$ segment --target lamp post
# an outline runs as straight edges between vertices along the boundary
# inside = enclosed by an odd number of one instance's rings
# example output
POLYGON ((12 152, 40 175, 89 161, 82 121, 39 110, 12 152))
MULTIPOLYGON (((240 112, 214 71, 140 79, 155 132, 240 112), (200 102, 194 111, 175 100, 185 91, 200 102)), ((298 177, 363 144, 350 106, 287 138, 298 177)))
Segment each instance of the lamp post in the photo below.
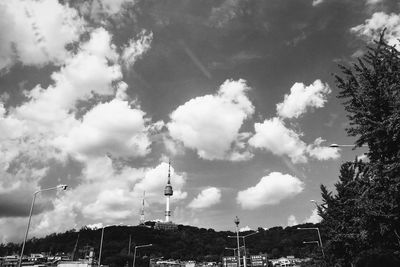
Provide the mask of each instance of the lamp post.
MULTIPOLYGON (((332 148, 347 147, 355 147, 355 145, 341 144, 339 144, 333 143, 328 146, 332 148)), ((368 145, 361 145, 363 146, 359 146, 362 147, 368 147, 368 145)))
POLYGON ((315 200, 310 200, 310 202, 314 203, 317 208, 319 207, 317 201, 315 200))
POLYGON ((133 267, 135 267, 136 253, 137 248, 149 247, 153 245, 151 244, 145 244, 147 245, 143 245, 135 246, 134 251, 134 252, 133 267))
POLYGON ((303 241, 303 244, 315 244, 313 243, 317 244, 318 247, 319 245, 319 241, 303 241))
MULTIPOLYGON (((245 255, 244 253, 245 259, 247 256, 246 247, 245 238, 247 238, 248 237, 256 234, 260 232, 257 231, 255 232, 254 232, 244 236, 239 236, 239 238, 243 238, 243 243, 244 251, 245 255)), ((236 236, 228 236, 228 238, 236 238, 236 236)))
POLYGON ((320 233, 319 228, 315 227, 316 228, 297 228, 297 230, 316 230, 318 234, 319 240, 319 246, 320 246, 323 257, 325 258, 325 256, 323 248, 322 241, 320 233))
POLYGON ((234 220, 234 222, 236 226, 236 234, 237 242, 238 258, 238 267, 242 266, 240 264, 240 251, 239 234, 239 227, 238 229, 240 221, 238 217, 236 216, 234 220))
MULTIPOLYGON (((236 256, 236 252, 238 249, 237 248, 233 248, 225 247, 226 250, 232 250, 234 253, 235 258, 236 256)), ((244 246, 239 247, 242 248, 244 248, 244 246)))
POLYGON ((103 226, 101 234, 101 238, 100 247, 99 254, 98 267, 100 267, 101 263, 101 259, 102 253, 103 242, 104 232, 105 226, 103 226))
POLYGON ((236 257, 236 252, 237 248, 233 248, 225 247, 226 250, 232 250, 234 254, 234 257, 236 257))
POLYGON ((22 265, 22 259, 26 242, 30 226, 32 214, 36 197, 37 194, 44 191, 54 190, 63 189, 61 190, 66 190, 68 186, 63 184, 58 185, 58 186, 45 189, 37 190, 39 191, 34 192, 30 210, 28 223, 24 239, 20 257, 18 266, 21 267, 22 265))

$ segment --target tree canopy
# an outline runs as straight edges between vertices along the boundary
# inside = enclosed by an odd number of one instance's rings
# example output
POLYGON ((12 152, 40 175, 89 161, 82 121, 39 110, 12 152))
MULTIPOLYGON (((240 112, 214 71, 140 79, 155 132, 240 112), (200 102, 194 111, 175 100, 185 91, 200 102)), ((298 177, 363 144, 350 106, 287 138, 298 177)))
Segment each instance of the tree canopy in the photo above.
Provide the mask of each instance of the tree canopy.
POLYGON ((366 54, 350 67, 339 65, 343 75, 335 75, 339 92, 338 98, 344 99, 344 107, 347 112, 350 125, 346 130, 348 135, 356 137, 355 148, 368 144, 367 161, 357 159, 353 162, 346 162, 341 166, 339 180, 335 185, 336 192, 329 192, 325 186, 321 186, 323 202, 318 211, 323 219, 321 226, 326 230, 328 259, 332 263, 338 263, 345 266, 363 262, 372 255, 380 255, 387 254, 397 258, 400 251, 400 191, 400 100, 400 53, 396 48, 386 44, 383 32, 376 44, 369 48, 366 54))

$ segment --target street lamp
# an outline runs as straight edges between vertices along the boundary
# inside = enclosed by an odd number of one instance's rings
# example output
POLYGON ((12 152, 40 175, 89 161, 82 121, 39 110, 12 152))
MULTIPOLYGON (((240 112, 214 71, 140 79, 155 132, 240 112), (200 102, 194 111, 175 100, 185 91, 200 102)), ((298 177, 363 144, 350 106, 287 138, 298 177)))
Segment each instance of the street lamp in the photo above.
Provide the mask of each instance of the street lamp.
POLYGON ((317 208, 319 207, 317 201, 315 200, 310 200, 310 202, 314 203, 317 208))
POLYGON ((240 221, 238 217, 236 216, 234 220, 234 222, 236 226, 236 234, 237 242, 238 258, 238 267, 240 267, 240 252, 239 235, 239 227, 238 229, 240 221))
POLYGON ((100 247, 99 254, 98 267, 100 267, 101 263, 102 249, 103 244, 104 230, 106 226, 103 226, 101 234, 101 238, 100 247))
MULTIPOLYGON (((260 232, 257 231, 255 232, 254 232, 244 236, 240 236, 238 237, 243 238, 243 245, 244 243, 243 247, 244 247, 245 258, 247 258, 246 246, 245 239, 245 238, 256 234, 260 232)), ((228 236, 228 238, 236 238, 236 236, 228 236)))
POLYGON ((136 253, 136 249, 138 248, 149 247, 153 245, 151 244, 145 244, 147 245, 143 245, 135 246, 134 251, 134 252, 133 267, 135 267, 136 253))
POLYGON ((303 241, 303 244, 317 244, 318 247, 319 245, 319 241, 303 241))
MULTIPOLYGON (((347 147, 355 147, 355 145, 342 144, 338 144, 334 143, 332 144, 331 144, 328 146, 332 148, 347 147)), ((361 145, 363 146, 359 146, 362 147, 368 147, 368 145, 361 145)))
POLYGON ((236 252, 237 248, 233 248, 225 247, 226 250, 232 250, 234 254, 234 257, 236 257, 236 252))
MULTIPOLYGON (((237 248, 233 248, 225 247, 226 250, 233 250, 234 254, 234 257, 236 257, 236 252, 238 249, 237 248)), ((239 247, 241 248, 245 247, 243 246, 239 247)))
POLYGON ((297 230, 316 230, 318 234, 319 240, 319 245, 321 249, 323 257, 325 258, 325 256, 323 248, 322 241, 320 233, 319 228, 315 227, 316 228, 297 228, 297 230))
POLYGON ((22 259, 26 242, 30 226, 32 214, 33 209, 36 197, 37 194, 44 191, 55 190, 61 189, 62 190, 66 190, 68 186, 64 184, 63 184, 58 185, 58 186, 50 188, 38 190, 39 191, 34 192, 30 210, 28 223, 24 239, 20 257, 19 262, 19 266, 21 267, 22 265, 22 259))

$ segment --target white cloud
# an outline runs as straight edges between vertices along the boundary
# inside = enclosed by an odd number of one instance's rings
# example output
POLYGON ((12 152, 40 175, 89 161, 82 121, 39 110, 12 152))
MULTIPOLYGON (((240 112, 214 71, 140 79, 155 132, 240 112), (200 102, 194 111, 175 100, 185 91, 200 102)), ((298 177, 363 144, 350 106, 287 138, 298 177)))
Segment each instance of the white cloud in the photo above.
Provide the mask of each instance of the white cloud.
POLYGON ((76 10, 65 5, 60 4, 59 1, 47 0, 36 1, 32 0, 17 0, 13 1, 3 1, 0 5, 0 36, 2 36, 2 40, 0 44, 0 69, 8 68, 18 60, 26 65, 42 65, 52 62, 58 64, 63 63, 65 59, 69 57, 69 53, 65 47, 68 44, 79 40, 79 37, 83 30, 84 22, 79 17, 76 10))
POLYGON ((91 110, 85 114, 80 124, 72 128, 65 136, 61 136, 55 139, 55 144, 64 151, 66 151, 80 158, 86 156, 100 156, 109 153, 117 157, 136 157, 146 155, 149 151, 150 141, 148 135, 148 129, 145 125, 146 121, 144 117, 144 112, 130 107, 127 101, 123 101, 118 99, 115 99, 109 102, 97 105, 91 110))
POLYGON ((238 192, 236 200, 238 204, 240 204, 243 209, 254 209, 260 207, 264 205, 272 205, 277 204, 283 200, 294 196, 302 192, 304 187, 304 183, 296 177, 287 174, 283 174, 279 172, 273 172, 268 175, 261 178, 259 182, 254 186, 242 191, 238 192))
POLYGON ((194 209, 202 209, 210 207, 220 202, 221 198, 221 190, 215 187, 209 187, 209 188, 202 190, 197 197, 192 200, 189 204, 188 207, 194 209))
MULTIPOLYGON (((124 223, 136 224, 138 221, 143 191, 146 191, 146 204, 156 207, 164 208, 165 199, 163 195, 163 190, 167 181, 168 163, 162 163, 153 168, 133 168, 126 166, 116 169, 111 159, 107 157, 88 159, 82 173, 82 181, 77 187, 70 187, 67 191, 59 192, 54 200, 46 199, 52 201, 54 208, 33 216, 31 225, 30 236, 42 236, 54 232, 58 232, 93 224, 97 226, 124 223)), ((14 230, 20 230, 26 228, 26 222, 17 217, 0 218, 0 228, 9 229, 9 233, 2 237, 4 241, 21 240, 24 236, 14 230)), ((172 167, 171 182, 175 193, 171 198, 174 204, 185 198, 188 194, 182 190, 186 182, 185 176, 175 173, 172 167)), ((164 212, 154 213, 150 210, 146 210, 146 217, 160 216, 164 212)))
POLYGON ((117 55, 113 46, 110 42, 111 38, 110 34, 102 28, 93 31, 91 35, 91 39, 86 43, 82 45, 82 50, 76 55, 67 61, 66 65, 58 72, 54 72, 51 76, 55 83, 45 89, 37 86, 26 94, 30 101, 18 107, 16 110, 17 116, 25 120, 36 121, 40 125, 65 121, 70 117, 69 111, 74 109, 78 100, 87 100, 95 94, 112 96, 115 92, 111 84, 121 79, 122 75, 119 65, 109 65, 108 61, 116 58, 117 55))
POLYGON ((82 211, 85 215, 94 219, 101 219, 105 217, 112 218, 115 220, 121 220, 128 219, 132 212, 131 209, 125 208, 131 204, 132 200, 127 191, 121 188, 114 188, 112 189, 107 189, 100 192, 97 197, 96 201, 84 206, 82 211))
POLYGON ((331 91, 328 85, 323 83, 319 80, 315 80, 310 86, 306 86, 302 83, 296 83, 292 86, 290 90, 290 94, 285 94, 284 99, 282 103, 277 104, 277 113, 280 117, 285 118, 297 118, 306 112, 308 108, 320 108, 324 106, 327 100, 327 96, 331 91))
POLYGON ((385 34, 385 38, 389 45, 397 45, 397 49, 399 50, 400 27, 400 14, 390 13, 392 14, 387 14, 383 12, 375 12, 370 19, 365 20, 365 23, 351 28, 350 31, 361 37, 363 37, 369 42, 379 39, 379 35, 385 27, 386 29, 385 34))
POLYGON ((253 230, 248 226, 246 226, 241 228, 240 227, 239 232, 245 232, 253 230))
POLYGON ((88 228, 96 230, 97 229, 103 228, 103 224, 101 223, 96 223, 94 224, 90 224, 85 226, 88 227, 88 228))
POLYGON ((130 39, 128 45, 124 47, 121 57, 123 61, 127 67, 132 66, 134 62, 135 62, 145 53, 150 49, 151 41, 152 43, 153 36, 152 32, 148 33, 147 34, 144 30, 140 33, 139 33, 136 39, 130 39))
POLYGON ((274 154, 279 156, 288 155, 294 163, 303 163, 307 161, 307 158, 305 154, 306 146, 304 142, 300 140, 299 134, 292 130, 286 127, 284 122, 280 118, 276 117, 265 121, 262 123, 255 123, 255 135, 249 139, 249 144, 256 148, 260 148, 265 149, 270 151, 274 154))
POLYGON ((316 139, 313 144, 308 145, 300 139, 301 135, 293 130, 286 127, 285 123, 280 117, 273 117, 275 118, 265 120, 263 123, 255 123, 255 133, 249 140, 249 144, 256 148, 265 149, 280 157, 285 155, 289 157, 293 163, 306 163, 309 157, 319 160, 335 159, 339 157, 338 149, 320 145, 324 141, 321 137, 316 139))
POLYGON ((357 160, 360 161, 365 162, 369 162, 369 158, 368 158, 367 154, 363 154, 358 156, 357 155, 357 160))
POLYGON ((114 15, 122 11, 124 5, 136 2, 133 0, 97 0, 100 4, 101 10, 109 15, 114 15))
POLYGON ((287 225, 290 226, 294 226, 298 224, 296 217, 294 215, 290 215, 288 218, 287 225))
POLYGON ((313 0, 312 2, 312 6, 316 6, 323 3, 325 1, 323 0, 313 0))
POLYGON ((254 108, 246 94, 250 89, 244 80, 232 81, 234 80, 226 80, 220 87, 216 95, 207 95, 195 98, 178 107, 170 116, 172 120, 167 125, 170 134, 173 139, 180 141, 188 148, 195 149, 200 157, 208 160, 219 159, 242 160, 247 159, 252 156, 246 151, 244 141, 249 135, 245 133, 238 133, 244 121, 254 113, 254 108), (243 157, 238 156, 239 154, 243 157))
POLYGON ((313 209, 312 213, 309 217, 304 220, 304 223, 313 223, 315 224, 321 222, 322 218, 318 215, 318 209, 316 208, 314 209, 313 209))
POLYGON ((4 107, 3 103, 0 102, 0 139, 1 141, 11 139, 16 139, 21 137, 27 129, 23 122, 17 119, 13 116, 7 116, 6 114, 6 110, 4 107))
POLYGON ((318 160, 322 160, 335 159, 340 157, 339 151, 338 148, 327 147, 325 146, 321 146, 321 143, 325 141, 321 138, 317 138, 314 142, 314 144, 310 145, 307 146, 307 153, 312 157, 318 160))
MULTIPOLYGON (((146 192, 146 200, 150 203, 159 203, 164 204, 166 199, 162 196, 164 188, 167 182, 168 167, 168 163, 163 162, 153 169, 148 170, 145 175, 144 178, 134 185, 133 192, 136 195, 141 196, 145 190, 146 192)), ((184 185, 186 181, 184 174, 181 175, 175 172, 173 167, 171 165, 171 182, 173 189, 173 195, 170 200, 174 202, 187 198, 187 192, 182 191, 184 185)))

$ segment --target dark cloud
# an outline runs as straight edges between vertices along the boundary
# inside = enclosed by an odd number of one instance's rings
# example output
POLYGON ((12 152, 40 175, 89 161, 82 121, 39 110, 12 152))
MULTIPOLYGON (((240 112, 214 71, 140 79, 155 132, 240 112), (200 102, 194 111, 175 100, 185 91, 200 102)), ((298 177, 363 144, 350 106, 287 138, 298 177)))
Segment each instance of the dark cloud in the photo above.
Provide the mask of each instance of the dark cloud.
MULTIPOLYGON (((13 191, 9 192, 0 194, 0 217, 24 217, 29 215, 29 213, 33 197, 33 192, 19 191, 13 191)), ((47 198, 43 198, 43 196, 37 196, 34 207, 33 214, 39 214, 46 210, 51 210, 53 207, 51 200, 47 198)))

